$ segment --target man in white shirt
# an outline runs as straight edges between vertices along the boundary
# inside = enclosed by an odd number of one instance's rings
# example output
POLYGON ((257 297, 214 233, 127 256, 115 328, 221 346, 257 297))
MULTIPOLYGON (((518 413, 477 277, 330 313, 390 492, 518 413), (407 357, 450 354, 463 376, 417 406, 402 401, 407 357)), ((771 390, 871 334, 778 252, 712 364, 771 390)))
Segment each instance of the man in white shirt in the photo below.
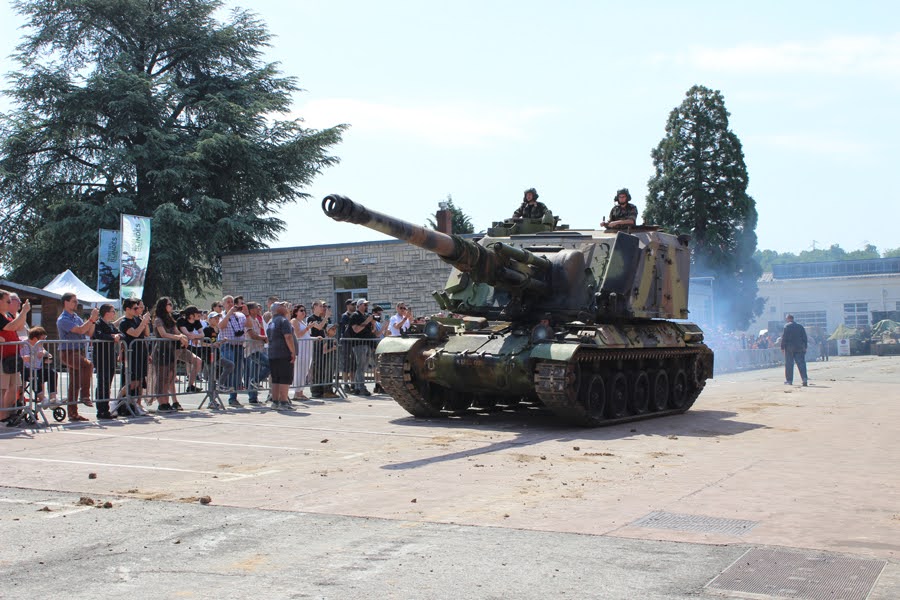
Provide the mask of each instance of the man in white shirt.
POLYGON ((403 332, 408 330, 413 321, 413 316, 408 306, 405 303, 401 302, 397 304, 397 313, 391 317, 388 328, 388 335, 393 336, 401 336, 403 332))

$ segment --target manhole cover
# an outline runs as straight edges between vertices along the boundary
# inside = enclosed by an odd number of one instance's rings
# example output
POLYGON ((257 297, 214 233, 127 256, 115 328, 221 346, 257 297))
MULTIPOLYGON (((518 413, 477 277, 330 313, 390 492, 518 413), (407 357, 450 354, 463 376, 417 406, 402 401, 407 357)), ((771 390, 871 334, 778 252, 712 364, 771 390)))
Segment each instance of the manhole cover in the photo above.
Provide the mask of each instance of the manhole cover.
POLYGON ((708 584, 709 590, 763 595, 769 597, 803 600, 865 600, 886 563, 885 561, 856 559, 810 551, 756 548, 750 550, 708 584))
POLYGON ((633 522, 633 526, 705 533, 719 533, 740 536, 753 528, 758 523, 755 521, 719 518, 700 515, 679 514, 660 511, 655 511, 633 522))

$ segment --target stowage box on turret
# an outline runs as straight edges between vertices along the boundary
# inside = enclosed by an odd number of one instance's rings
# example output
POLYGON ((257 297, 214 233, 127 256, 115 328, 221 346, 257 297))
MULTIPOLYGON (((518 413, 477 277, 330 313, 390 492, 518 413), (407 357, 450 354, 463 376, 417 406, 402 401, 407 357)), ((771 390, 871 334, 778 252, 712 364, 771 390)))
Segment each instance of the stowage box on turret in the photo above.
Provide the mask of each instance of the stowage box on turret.
POLYGON ((362 225, 439 254, 452 268, 446 287, 434 295, 443 310, 458 317, 433 317, 426 323, 423 335, 384 338, 375 350, 382 387, 404 408, 417 418, 452 414, 472 407, 481 409, 525 403, 541 404, 568 422, 586 426, 604 425, 635 419, 682 413, 689 409, 713 372, 713 353, 703 342, 703 333, 695 324, 686 322, 690 257, 687 236, 676 237, 651 227, 634 227, 626 231, 568 230, 540 220, 497 224, 478 242, 426 229, 368 209, 343 196, 329 195, 322 202, 323 211, 333 219, 362 225))

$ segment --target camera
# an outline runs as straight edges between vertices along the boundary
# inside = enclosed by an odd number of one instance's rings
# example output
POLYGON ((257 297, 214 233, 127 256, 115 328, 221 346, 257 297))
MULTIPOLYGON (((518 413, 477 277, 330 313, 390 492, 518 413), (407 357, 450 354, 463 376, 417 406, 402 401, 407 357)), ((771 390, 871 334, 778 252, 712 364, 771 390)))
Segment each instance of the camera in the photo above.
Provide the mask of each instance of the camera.
POLYGON ((373 315, 373 317, 376 321, 380 321, 381 319, 381 315, 373 315))
POLYGON ((244 330, 242 329, 238 330, 235 330, 233 334, 234 336, 235 337, 239 337, 244 335, 244 330))

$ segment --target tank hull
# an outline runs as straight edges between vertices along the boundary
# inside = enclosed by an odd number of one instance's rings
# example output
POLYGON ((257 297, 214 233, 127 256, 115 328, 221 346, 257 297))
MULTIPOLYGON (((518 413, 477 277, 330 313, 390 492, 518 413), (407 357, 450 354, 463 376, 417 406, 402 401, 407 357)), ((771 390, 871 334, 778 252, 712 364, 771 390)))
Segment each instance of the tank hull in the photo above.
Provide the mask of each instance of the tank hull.
POLYGON ((664 321, 649 321, 638 324, 609 324, 573 332, 569 339, 533 341, 532 336, 523 332, 491 333, 464 333, 440 340, 415 337, 383 340, 376 351, 382 387, 413 416, 430 418, 520 404, 541 405, 565 422, 582 426, 599 426, 684 412, 692 406, 713 369, 713 354, 701 341, 695 341, 699 331, 695 326, 664 321))

